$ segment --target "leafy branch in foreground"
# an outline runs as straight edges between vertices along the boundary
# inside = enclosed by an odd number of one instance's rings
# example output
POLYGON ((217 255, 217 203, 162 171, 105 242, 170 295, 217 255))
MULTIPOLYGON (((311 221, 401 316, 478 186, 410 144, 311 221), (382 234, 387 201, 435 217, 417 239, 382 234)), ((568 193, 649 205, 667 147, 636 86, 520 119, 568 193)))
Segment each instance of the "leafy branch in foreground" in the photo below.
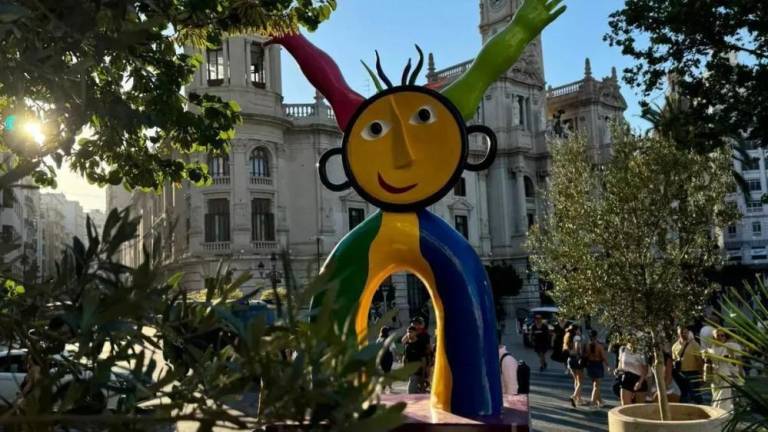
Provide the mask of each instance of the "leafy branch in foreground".
POLYGON ((240 314, 248 299, 241 298, 240 287, 251 275, 236 275, 223 264, 209 285, 203 302, 189 301, 184 294, 181 273, 166 277, 162 268, 155 265, 162 249, 145 254, 144 262, 136 269, 123 266, 112 259, 120 248, 135 237, 139 222, 124 212, 111 211, 100 237, 89 220, 88 246, 77 239, 65 253, 53 280, 21 287, 3 276, 5 289, 0 298, 0 345, 28 352, 30 379, 15 402, 0 416, 0 426, 7 430, 49 430, 54 424, 92 430, 154 430, 157 426, 182 420, 198 421, 202 431, 221 424, 249 430, 288 422, 305 425, 308 429, 386 431, 400 423, 403 404, 386 407, 376 404, 379 387, 405 375, 408 368, 387 375, 379 371, 377 359, 383 344, 372 344, 362 347, 330 318, 330 305, 319 309, 311 321, 298 318, 312 295, 324 290, 331 298, 336 288, 327 286, 291 287, 287 291, 293 311, 284 319, 274 319, 274 313, 260 313, 247 318, 240 314), (258 394, 259 411, 246 413, 231 409, 244 394, 258 394))
POLYGON ((182 95, 182 90, 202 61, 201 57, 187 55, 180 49, 182 45, 219 46, 224 35, 242 32, 270 35, 296 30, 300 25, 312 29, 329 17, 336 0, 298 0, 276 1, 225 0, 198 1, 150 0, 112 1, 90 0, 0 0, 0 97, 0 151, 11 151, 16 158, 14 166, 0 176, 0 189, 30 174, 41 185, 55 185, 55 173, 65 160, 89 181, 100 185, 124 183, 128 187, 158 188, 166 181, 179 184, 184 178, 200 183, 208 179, 204 167, 186 162, 183 156, 191 152, 225 152, 240 118, 238 104, 210 95, 182 95), (25 130, 26 126, 38 123, 42 140, 39 144, 25 130))

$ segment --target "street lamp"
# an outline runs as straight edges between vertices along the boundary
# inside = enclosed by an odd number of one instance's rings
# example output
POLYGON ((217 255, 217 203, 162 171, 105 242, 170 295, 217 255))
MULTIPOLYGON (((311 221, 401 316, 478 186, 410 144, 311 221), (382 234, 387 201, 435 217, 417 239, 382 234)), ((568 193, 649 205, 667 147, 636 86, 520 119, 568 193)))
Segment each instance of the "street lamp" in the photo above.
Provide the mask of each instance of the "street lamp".
POLYGON ((262 278, 269 276, 271 282, 272 290, 273 294, 275 298, 275 304, 277 311, 278 318, 282 318, 282 305, 280 297, 277 288, 277 284, 280 280, 281 275, 276 271, 276 264, 277 258, 275 253, 273 252, 270 257, 271 270, 269 272, 265 272, 265 266, 263 262, 259 262, 258 267, 259 273, 262 278))

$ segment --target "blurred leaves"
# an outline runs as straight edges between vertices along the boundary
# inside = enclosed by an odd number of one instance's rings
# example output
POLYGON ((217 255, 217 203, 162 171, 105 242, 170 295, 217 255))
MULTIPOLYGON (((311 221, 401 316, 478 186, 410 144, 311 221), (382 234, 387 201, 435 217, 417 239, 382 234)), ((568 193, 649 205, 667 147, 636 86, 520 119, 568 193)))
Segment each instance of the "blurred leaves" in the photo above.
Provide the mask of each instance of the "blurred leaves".
MULTIPOLYGON (((718 314, 722 324, 716 326, 729 335, 731 339, 743 348, 735 358, 718 360, 731 362, 747 369, 747 374, 742 377, 721 377, 731 387, 735 396, 734 405, 734 413, 724 431, 768 431, 768 288, 759 280, 755 285, 747 285, 740 291, 733 287, 721 300, 722 311, 718 314)), ((714 344, 723 345, 720 341, 712 340, 714 344)))
MULTIPOLYGON (((0 297, 0 344, 26 349, 41 372, 28 393, 0 418, 0 425, 7 430, 46 430, 54 424, 84 428, 83 417, 70 417, 75 414, 88 416, 87 424, 95 430, 152 430, 169 422, 193 419, 203 431, 217 425, 253 430, 269 425, 288 423, 306 425, 307 430, 386 431, 399 424, 404 405, 378 406, 377 396, 382 386, 402 377, 403 370, 386 375, 378 369, 378 358, 385 344, 359 346, 353 334, 337 327, 330 313, 336 287, 315 284, 300 288, 291 275, 285 275, 287 306, 290 310, 285 319, 275 318, 274 309, 261 302, 258 314, 242 314, 250 305, 240 290, 250 275, 233 273, 223 262, 206 285, 204 294, 191 301, 184 288, 184 275, 160 268, 149 251, 139 268, 126 268, 113 259, 115 253, 135 238, 139 223, 126 212, 111 211, 100 234, 89 221, 87 245, 76 238, 58 264, 58 272, 52 280, 28 286, 16 295, 0 297), (244 394, 257 395, 259 412, 240 413, 231 409, 244 394), (322 291, 328 300, 308 319, 309 299, 322 291)), ((283 268, 290 269, 287 254, 282 254, 283 268)))

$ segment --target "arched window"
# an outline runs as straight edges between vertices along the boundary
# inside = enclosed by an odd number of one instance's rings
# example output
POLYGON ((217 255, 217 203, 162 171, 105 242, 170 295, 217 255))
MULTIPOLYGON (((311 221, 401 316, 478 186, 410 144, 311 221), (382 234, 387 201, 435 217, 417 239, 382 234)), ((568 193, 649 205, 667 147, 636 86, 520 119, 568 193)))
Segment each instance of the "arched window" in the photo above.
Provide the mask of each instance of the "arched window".
POLYGON ((209 155, 208 162, 208 170, 210 175, 215 178, 218 177, 229 177, 229 162, 228 155, 216 156, 209 155))
POLYGON ((535 188, 533 182, 530 177, 526 176, 524 178, 524 184, 525 194, 526 198, 534 198, 535 196, 535 188))
POLYGON ((263 147, 256 147, 251 153, 249 162, 250 177, 270 177, 269 156, 267 150, 263 147))

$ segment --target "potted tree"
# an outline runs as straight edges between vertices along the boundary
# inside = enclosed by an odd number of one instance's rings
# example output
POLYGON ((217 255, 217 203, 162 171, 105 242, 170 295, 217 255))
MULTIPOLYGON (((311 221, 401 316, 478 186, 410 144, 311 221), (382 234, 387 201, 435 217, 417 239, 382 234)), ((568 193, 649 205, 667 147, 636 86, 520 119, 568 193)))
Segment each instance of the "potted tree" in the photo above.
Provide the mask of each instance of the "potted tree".
POLYGON ((615 408, 609 414, 610 431, 661 430, 719 430, 724 412, 701 406, 669 403, 666 396, 662 347, 671 340, 675 324, 689 321, 702 310, 711 287, 703 271, 721 260, 716 238, 717 228, 725 226, 735 218, 735 212, 725 205, 725 196, 734 183, 730 173, 730 155, 725 150, 703 155, 678 148, 668 138, 635 136, 626 126, 613 127, 613 155, 609 161, 595 161, 583 136, 577 135, 553 145, 553 167, 550 188, 545 194, 547 209, 541 223, 532 230, 529 241, 534 269, 554 284, 552 294, 559 307, 568 315, 581 316, 590 315, 608 327, 616 329, 654 358, 653 369, 660 396, 658 405, 646 404, 615 408))

